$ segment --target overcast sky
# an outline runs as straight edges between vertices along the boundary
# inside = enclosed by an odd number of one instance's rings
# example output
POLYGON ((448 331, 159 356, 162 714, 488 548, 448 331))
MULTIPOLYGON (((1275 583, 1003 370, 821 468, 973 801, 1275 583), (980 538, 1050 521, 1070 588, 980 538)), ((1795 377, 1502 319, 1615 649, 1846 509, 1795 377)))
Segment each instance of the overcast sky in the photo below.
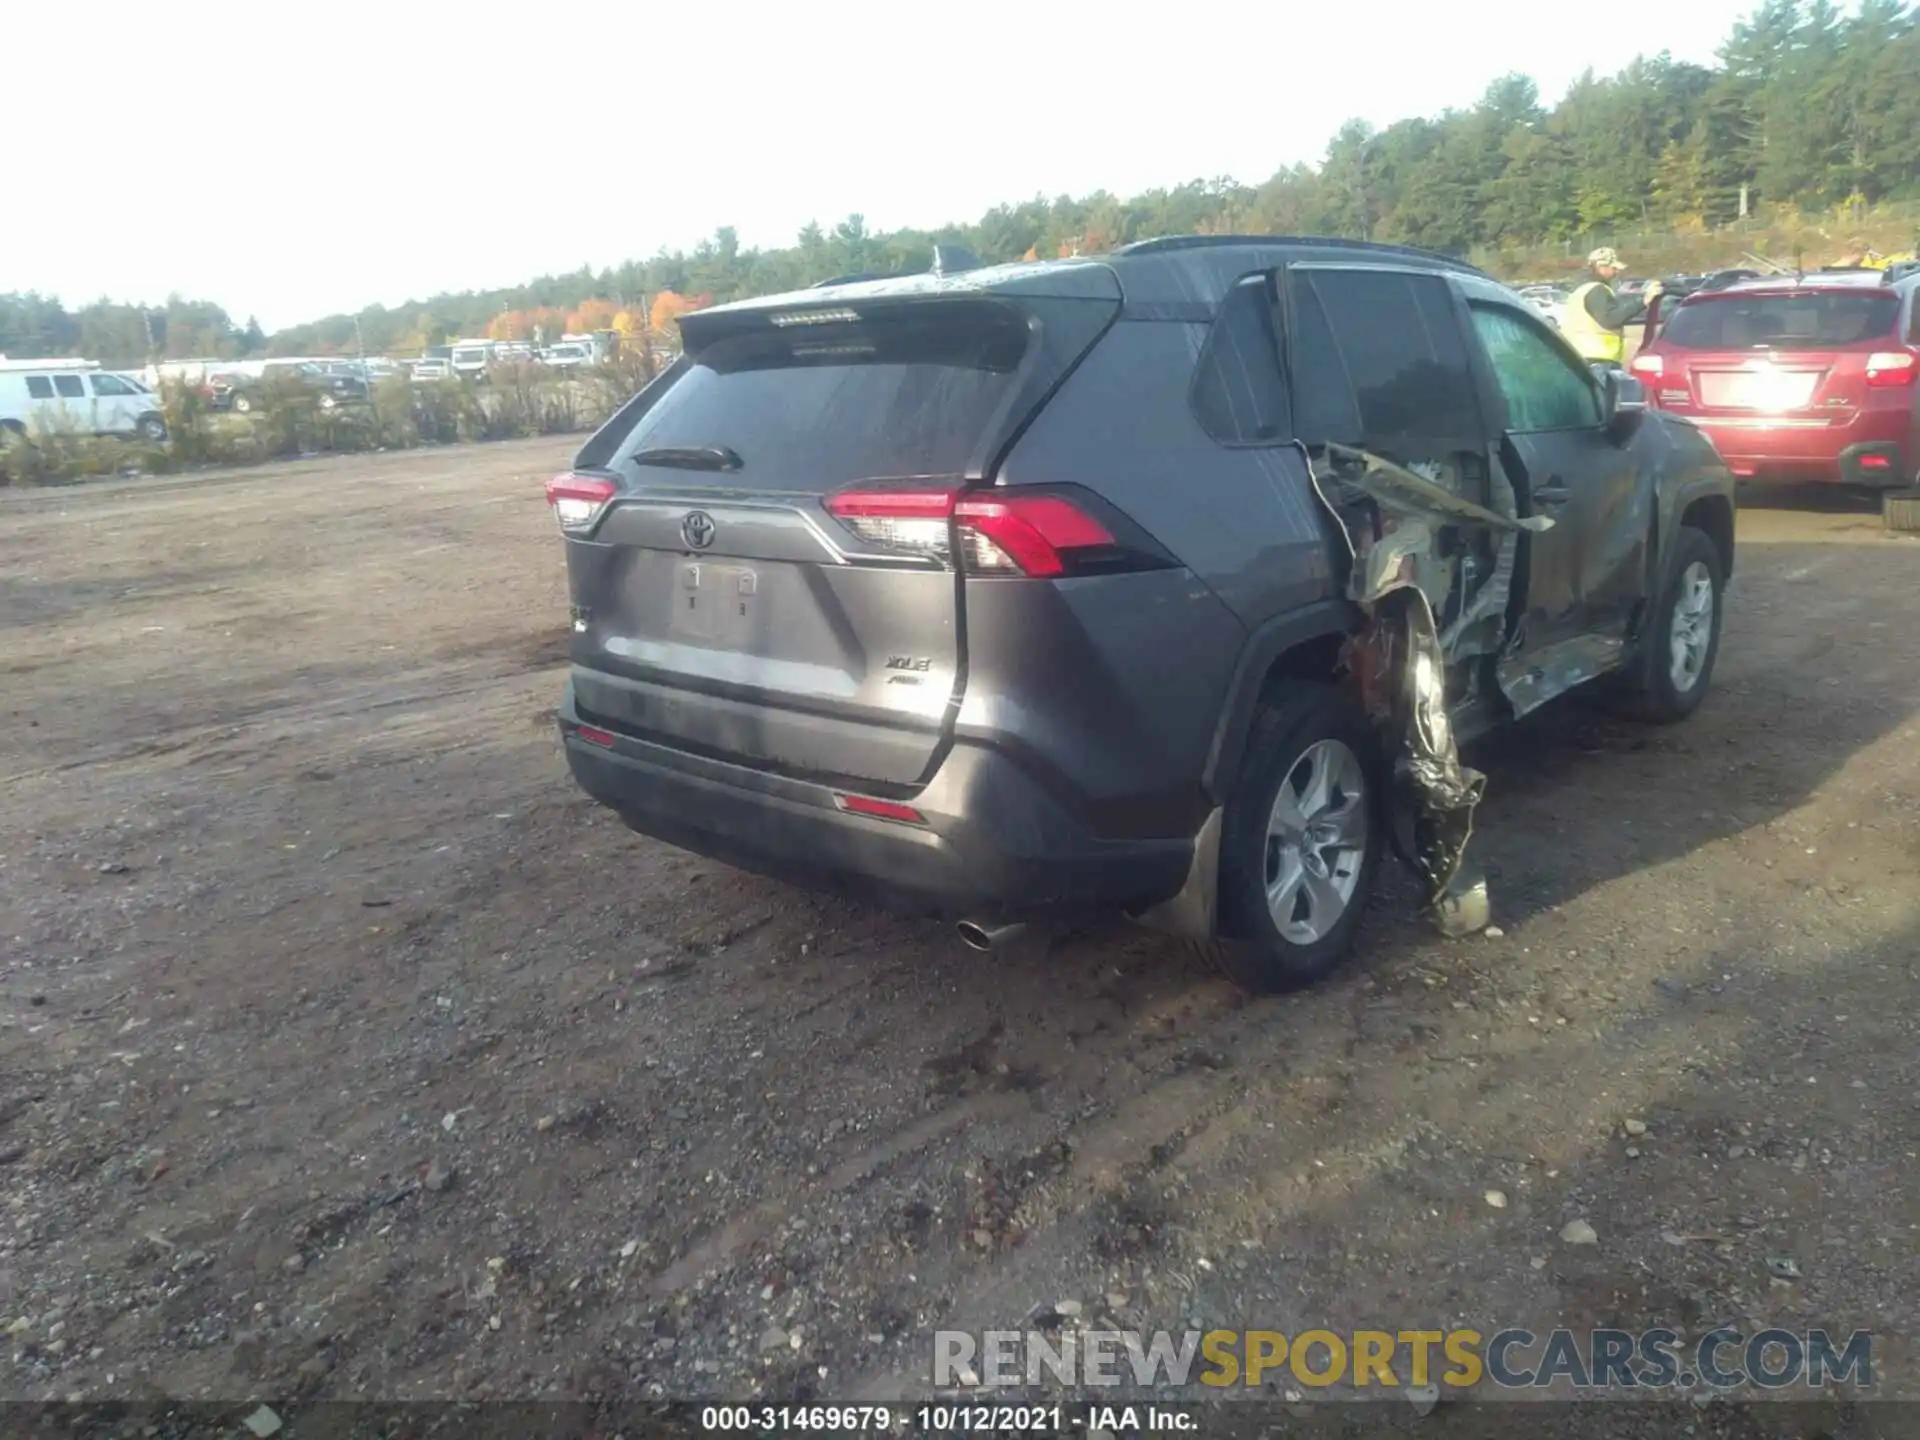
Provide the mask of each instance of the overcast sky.
POLYGON ((1256 184, 1287 163, 1318 160, 1330 135, 1353 114, 1379 123, 1471 104, 1497 74, 1525 71, 1551 104, 1586 65, 1608 74, 1644 51, 1707 63, 1749 0, 1459 0, 1333 4, 1227 0, 1095 5, 886 4, 719 4, 560 0, 547 4, 261 0, 237 7, 95 0, 83 8, 19 0, 6 6, 7 217, 0 220, 0 290, 39 289, 75 306, 98 297, 154 301, 175 290, 275 328, 332 313, 648 255, 735 225, 745 246, 788 245, 805 222, 863 213, 871 230, 972 220, 999 202, 1103 188, 1122 194, 1221 174, 1256 184))

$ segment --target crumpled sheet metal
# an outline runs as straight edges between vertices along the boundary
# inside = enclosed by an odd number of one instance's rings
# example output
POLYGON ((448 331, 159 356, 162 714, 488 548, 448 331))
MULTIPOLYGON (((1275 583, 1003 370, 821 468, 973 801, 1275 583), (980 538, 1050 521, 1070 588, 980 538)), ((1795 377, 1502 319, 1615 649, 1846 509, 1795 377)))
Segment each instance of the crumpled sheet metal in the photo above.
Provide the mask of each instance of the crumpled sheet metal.
MULTIPOLYGON (((1489 923, 1490 909, 1484 876, 1468 855, 1475 810, 1485 790, 1485 776, 1462 765, 1444 694, 1447 651, 1433 609, 1460 576, 1437 557, 1437 529, 1448 524, 1500 531, 1495 567, 1465 604, 1448 633, 1456 638, 1491 615, 1504 615, 1518 533, 1550 528, 1550 517, 1517 517, 1504 478, 1492 491, 1507 513, 1480 506, 1436 481, 1367 451, 1330 444, 1326 448, 1341 481, 1372 497, 1384 513, 1381 537, 1346 535, 1353 561, 1348 594, 1368 615, 1367 625, 1349 641, 1346 657, 1368 714, 1390 745, 1393 762, 1396 849, 1426 882, 1428 915, 1444 934, 1471 934, 1489 923)), ((1335 516, 1341 513, 1322 491, 1322 501, 1335 516)))
MULTIPOLYGON (((1496 535, 1494 567, 1439 638, 1443 653, 1451 661, 1482 655, 1497 655, 1506 643, 1506 616, 1518 554, 1519 533, 1509 531, 1496 535)), ((1489 477, 1491 507, 1503 516, 1518 517, 1514 487, 1499 464, 1493 467, 1489 477)))
POLYGON ((1360 687, 1363 707, 1391 746, 1395 851, 1425 880, 1429 916, 1444 934, 1461 935, 1483 928, 1491 918, 1484 877, 1468 855, 1474 812, 1485 790, 1485 775, 1462 765, 1446 704, 1444 657, 1430 604, 1420 589, 1408 583, 1385 593, 1372 605, 1366 626, 1349 641, 1347 662, 1360 687))
POLYGON ((1519 517, 1490 510, 1403 466, 1365 450, 1330 442, 1325 446, 1329 459, 1358 473, 1341 476, 1389 509, 1405 514, 1438 519, 1442 523, 1466 524, 1513 532, 1537 532, 1552 528, 1554 521, 1548 516, 1519 517))

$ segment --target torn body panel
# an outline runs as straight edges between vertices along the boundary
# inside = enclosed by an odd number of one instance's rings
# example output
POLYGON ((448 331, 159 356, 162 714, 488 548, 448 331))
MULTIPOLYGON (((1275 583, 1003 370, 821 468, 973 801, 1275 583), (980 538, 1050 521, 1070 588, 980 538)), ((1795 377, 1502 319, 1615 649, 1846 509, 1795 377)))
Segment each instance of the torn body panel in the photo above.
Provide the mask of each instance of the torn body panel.
POLYGON ((1526 592, 1516 610, 1513 635, 1496 668, 1496 679, 1517 717, 1615 667, 1640 620, 1643 602, 1650 593, 1650 541, 1655 529, 1653 507, 1666 466, 1666 427, 1644 425, 1628 444, 1606 429, 1510 434, 1501 446, 1502 465, 1511 472, 1523 513, 1551 509, 1559 525, 1529 545, 1526 592))
POLYGON ((1484 879, 1467 858, 1473 814, 1484 790, 1485 776, 1462 765, 1448 708, 1447 667, 1476 656, 1497 655, 1507 640, 1507 618, 1519 536, 1552 528, 1551 518, 1517 515, 1512 485, 1496 466, 1488 473, 1487 506, 1467 497, 1442 465, 1426 465, 1427 475, 1368 451, 1330 443, 1313 480, 1328 510, 1339 520, 1352 557, 1347 594, 1366 614, 1367 622, 1349 641, 1345 659, 1366 711, 1393 757, 1392 804, 1396 850, 1426 881, 1429 913, 1445 934, 1464 934, 1485 926, 1489 917, 1484 879), (1444 634, 1435 617, 1449 616, 1444 634))

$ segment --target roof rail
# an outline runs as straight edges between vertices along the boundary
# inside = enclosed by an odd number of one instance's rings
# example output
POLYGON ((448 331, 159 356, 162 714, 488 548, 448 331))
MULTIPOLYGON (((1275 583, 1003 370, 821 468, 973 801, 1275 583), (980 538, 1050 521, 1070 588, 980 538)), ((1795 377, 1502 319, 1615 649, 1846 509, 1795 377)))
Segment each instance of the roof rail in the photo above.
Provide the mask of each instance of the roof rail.
POLYGON ((1134 242, 1115 250, 1114 255, 1156 254, 1189 249, 1220 248, 1254 245, 1279 245, 1364 251, 1425 260, 1447 269, 1483 276, 1487 273, 1466 261, 1438 252, 1415 247, 1327 236, 1267 235, 1182 235, 1153 238, 1134 242))

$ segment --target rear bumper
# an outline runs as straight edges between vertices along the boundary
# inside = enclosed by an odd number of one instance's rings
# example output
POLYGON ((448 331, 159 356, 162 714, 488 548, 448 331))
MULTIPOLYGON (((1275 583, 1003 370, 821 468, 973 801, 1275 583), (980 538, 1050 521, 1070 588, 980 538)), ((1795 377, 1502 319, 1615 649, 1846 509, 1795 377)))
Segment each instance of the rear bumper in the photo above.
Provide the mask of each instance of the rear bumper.
POLYGON ((1917 458, 1896 438, 1858 438, 1858 428, 1851 427, 1851 441, 1848 432, 1813 426, 1771 429, 1757 426, 1716 424, 1689 416, 1709 437, 1736 478, 1767 481, 1828 483, 1884 487, 1911 485, 1917 458))
POLYGON ((834 787, 733 765, 616 733, 610 746, 583 740, 571 683, 559 710, 559 727, 570 770, 580 787, 639 833, 728 864, 802 886, 856 895, 900 912, 1005 921, 1144 909, 1172 897, 1185 883, 1192 863, 1193 839, 1111 840, 1098 837, 1003 754, 981 746, 956 743, 931 781, 906 801, 926 819, 924 826, 846 813, 836 806, 834 787))

